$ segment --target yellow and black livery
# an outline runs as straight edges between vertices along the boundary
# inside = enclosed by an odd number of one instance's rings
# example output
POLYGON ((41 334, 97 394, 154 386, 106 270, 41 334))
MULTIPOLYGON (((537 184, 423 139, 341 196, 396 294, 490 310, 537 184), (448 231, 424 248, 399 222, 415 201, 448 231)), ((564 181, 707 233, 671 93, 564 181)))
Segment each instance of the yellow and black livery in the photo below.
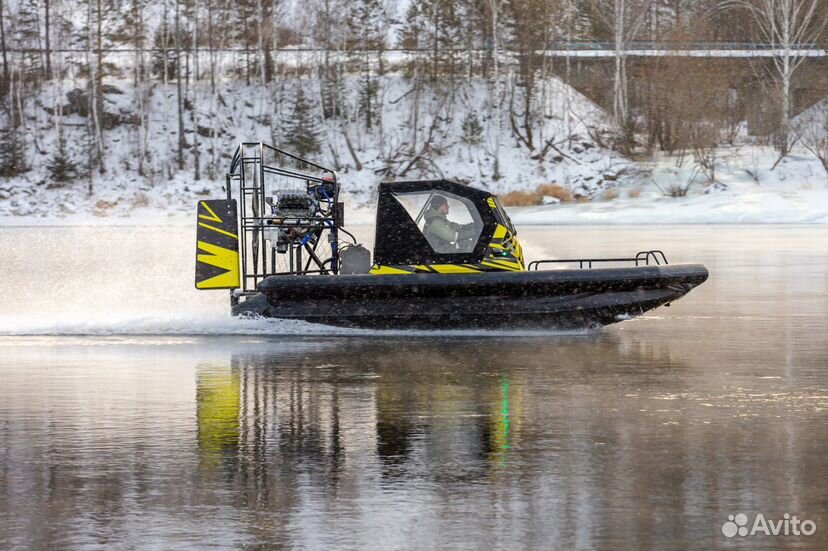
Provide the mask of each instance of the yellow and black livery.
POLYGON ((451 180, 430 180, 381 183, 379 189, 374 259, 370 274, 379 275, 424 273, 464 274, 525 270, 523 252, 514 227, 495 195, 451 180), (463 228, 451 249, 437 247, 428 235, 429 211, 436 197, 443 203, 452 203, 454 213, 464 224, 451 223, 463 228))
POLYGON ((240 287, 238 224, 236 200, 203 200, 198 203, 197 243, 195 283, 196 289, 234 289, 240 287))

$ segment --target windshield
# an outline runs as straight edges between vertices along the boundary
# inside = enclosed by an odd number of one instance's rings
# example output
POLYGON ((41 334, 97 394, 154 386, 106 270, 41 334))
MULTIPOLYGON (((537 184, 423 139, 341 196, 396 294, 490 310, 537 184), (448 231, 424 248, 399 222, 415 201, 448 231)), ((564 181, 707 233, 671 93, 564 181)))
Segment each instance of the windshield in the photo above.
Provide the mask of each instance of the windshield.
POLYGON ((442 253, 471 253, 475 248, 483 228, 483 223, 473 203, 468 199, 443 190, 430 190, 414 192, 393 193, 394 198, 402 205, 435 252, 442 253))
POLYGON ((512 234, 516 234, 516 232, 509 217, 501 203, 498 197, 494 196, 494 200, 496 205, 495 215, 498 222, 506 227, 512 234))

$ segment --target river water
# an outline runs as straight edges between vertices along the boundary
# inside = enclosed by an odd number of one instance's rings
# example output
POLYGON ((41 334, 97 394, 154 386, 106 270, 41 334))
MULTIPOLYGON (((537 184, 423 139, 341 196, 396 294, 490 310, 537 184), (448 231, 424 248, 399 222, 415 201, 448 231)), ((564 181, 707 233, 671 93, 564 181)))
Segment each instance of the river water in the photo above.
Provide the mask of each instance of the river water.
POLYGON ((663 248, 672 262, 704 262, 712 277, 682 300, 643 317, 594 332, 537 334, 424 332, 377 333, 322 330, 308 325, 231 320, 226 294, 193 291, 192 230, 156 227, 0 228, 3 259, 0 312, 0 549, 504 549, 592 549, 633 550, 711 549, 827 549, 828 536, 828 230, 820 227, 610 227, 524 228, 519 231, 530 257, 615 256, 652 248, 663 248), (792 514, 815 523, 814 535, 723 535, 722 525, 741 512, 752 529, 758 513, 775 523, 792 514))

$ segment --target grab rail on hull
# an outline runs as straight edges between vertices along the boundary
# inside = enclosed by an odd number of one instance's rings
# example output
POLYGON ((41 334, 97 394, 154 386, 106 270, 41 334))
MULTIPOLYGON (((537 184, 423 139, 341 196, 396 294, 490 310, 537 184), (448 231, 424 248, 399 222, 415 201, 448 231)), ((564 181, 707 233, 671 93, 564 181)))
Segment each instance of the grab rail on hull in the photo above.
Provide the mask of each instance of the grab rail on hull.
POLYGON ((634 257, 624 258, 590 258, 537 260, 530 262, 527 268, 529 270, 538 270, 540 265, 545 264, 571 264, 578 263, 580 269, 589 269, 593 268, 593 264, 602 263, 631 263, 635 266, 665 265, 669 264, 665 254, 660 250, 650 250, 648 251, 639 251, 634 257))

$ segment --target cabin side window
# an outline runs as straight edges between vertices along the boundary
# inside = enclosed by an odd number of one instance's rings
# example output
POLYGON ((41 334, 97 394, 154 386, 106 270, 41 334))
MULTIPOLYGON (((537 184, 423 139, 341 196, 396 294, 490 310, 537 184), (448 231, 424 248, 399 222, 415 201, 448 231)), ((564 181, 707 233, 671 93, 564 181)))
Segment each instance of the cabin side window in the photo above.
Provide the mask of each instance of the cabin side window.
POLYGON ((498 222, 503 225, 514 235, 516 232, 512 223, 505 209, 501 203, 498 197, 494 196, 494 200, 496 204, 495 215, 498 222))
POLYGON ((474 204, 468 199, 443 190, 432 190, 419 192, 393 193, 394 198, 402 205, 435 252, 444 254, 473 252, 483 229, 483 222, 474 204))

